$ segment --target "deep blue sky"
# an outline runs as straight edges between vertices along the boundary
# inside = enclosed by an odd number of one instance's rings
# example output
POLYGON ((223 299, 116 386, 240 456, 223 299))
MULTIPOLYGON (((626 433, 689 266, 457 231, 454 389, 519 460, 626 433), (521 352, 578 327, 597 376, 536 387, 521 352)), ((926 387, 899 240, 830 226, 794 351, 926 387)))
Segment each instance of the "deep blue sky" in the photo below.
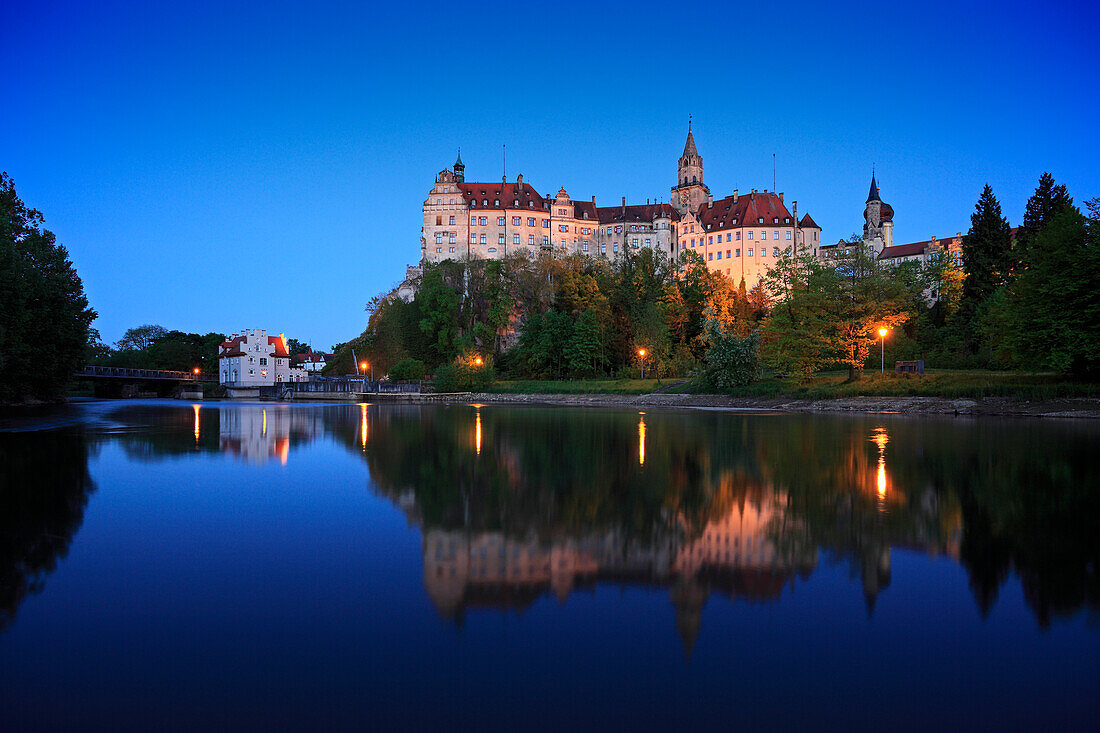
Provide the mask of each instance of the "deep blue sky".
POLYGON ((1014 225, 1042 170, 1068 185, 1077 202, 1099 195, 1097 9, 1093 2, 922 3, 915 11, 884 3, 688 4, 635 2, 621 5, 431 3, 14 3, 0 7, 0 65, 4 99, 0 116, 0 166, 71 252, 108 343, 142 322, 199 332, 265 328, 327 347, 361 332, 369 298, 396 283, 419 256, 420 208, 438 170, 451 164, 460 145, 469 179, 499 180, 502 142, 507 144, 509 180, 518 172, 545 194, 563 185, 578 199, 595 195, 600 205, 668 197, 690 112, 713 194, 772 188, 772 153, 776 154, 777 188, 816 219, 830 242, 860 230, 871 165, 876 165, 884 199, 893 205, 898 243, 965 231, 983 183, 990 183, 1014 225))

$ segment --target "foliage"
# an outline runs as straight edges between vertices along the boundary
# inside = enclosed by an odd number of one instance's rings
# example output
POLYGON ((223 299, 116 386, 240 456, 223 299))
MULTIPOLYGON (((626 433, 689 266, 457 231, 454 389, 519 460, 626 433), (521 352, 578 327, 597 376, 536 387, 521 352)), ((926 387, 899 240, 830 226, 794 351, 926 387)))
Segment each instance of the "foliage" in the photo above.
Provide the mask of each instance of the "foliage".
POLYGON ((54 233, 40 227, 44 220, 38 211, 27 208, 17 195, 13 180, 5 173, 0 173, 0 372, 5 376, 0 385, 0 402, 18 402, 28 399, 52 399, 60 396, 87 356, 91 323, 97 315, 89 306, 80 280, 64 247, 57 243, 54 233))
POLYGON ((218 346, 228 338, 223 334, 212 332, 205 335, 174 330, 170 331, 159 325, 148 324, 128 329, 117 344, 118 348, 101 350, 93 360, 96 364, 137 368, 183 371, 189 372, 198 367, 203 374, 216 375, 218 367, 218 346))
POLYGON ((1034 235, 1026 254, 1026 264, 1015 284, 1014 296, 1006 305, 1010 349, 1022 363, 1041 368, 1050 368, 1083 376, 1096 375, 1100 370, 1100 292, 1097 288, 1100 277, 1100 203, 1095 199, 1089 203, 1093 218, 1087 219, 1071 207, 1064 208, 1034 235))
POLYGON ((158 325, 146 324, 141 326, 128 329, 123 336, 116 344, 116 349, 120 351, 145 351, 156 341, 167 334, 167 329, 158 325))
POLYGON ((299 354, 307 353, 311 351, 311 345, 293 338, 289 338, 287 341, 287 351, 292 356, 299 354))
POLYGON ((971 228, 962 241, 963 256, 967 271, 962 290, 961 307, 964 319, 971 319, 976 312, 980 303, 1006 282, 1013 267, 1010 230, 1007 219, 1002 215, 1000 205, 990 187, 987 183, 971 217, 971 228))
POLYGON ((753 383, 761 377, 762 369, 759 351, 759 331, 754 332, 743 338, 732 334, 717 321, 712 320, 707 323, 707 336, 709 347, 706 353, 703 375, 703 383, 709 387, 721 390, 753 383))
POLYGON ((410 358, 406 358, 399 362, 389 370, 388 375, 391 380, 403 381, 407 380, 410 381, 423 379, 427 372, 426 366, 421 360, 410 358))
POLYGON ((490 364, 474 365, 460 360, 454 363, 441 366, 436 370, 433 381, 433 385, 436 392, 453 392, 486 391, 493 383, 493 370, 490 364))

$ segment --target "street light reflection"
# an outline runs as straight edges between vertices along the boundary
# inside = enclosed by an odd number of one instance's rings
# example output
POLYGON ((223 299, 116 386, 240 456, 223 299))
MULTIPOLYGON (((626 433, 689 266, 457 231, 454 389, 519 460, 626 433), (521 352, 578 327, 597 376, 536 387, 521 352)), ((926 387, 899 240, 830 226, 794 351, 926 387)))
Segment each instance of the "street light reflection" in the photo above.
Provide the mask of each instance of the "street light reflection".
POLYGON ((639 445, 639 465, 644 465, 645 459, 645 444, 646 428, 644 420, 645 412, 639 412, 639 423, 638 427, 639 445))
POLYGON ((482 435, 482 427, 481 423, 480 410, 476 409, 475 426, 475 443, 476 455, 480 455, 481 451, 482 435))
POLYGON ((367 413, 368 403, 360 403, 361 415, 360 433, 362 450, 365 450, 368 438, 368 430, 367 413))
POLYGON ((199 417, 200 409, 200 405, 197 404, 193 405, 194 415, 194 437, 196 445, 198 444, 200 437, 200 421, 199 417))
POLYGON ((885 427, 880 426, 874 429, 870 440, 876 444, 878 448, 877 487, 877 492, 880 499, 884 499, 887 491, 887 486, 885 468, 885 451, 889 438, 885 427))

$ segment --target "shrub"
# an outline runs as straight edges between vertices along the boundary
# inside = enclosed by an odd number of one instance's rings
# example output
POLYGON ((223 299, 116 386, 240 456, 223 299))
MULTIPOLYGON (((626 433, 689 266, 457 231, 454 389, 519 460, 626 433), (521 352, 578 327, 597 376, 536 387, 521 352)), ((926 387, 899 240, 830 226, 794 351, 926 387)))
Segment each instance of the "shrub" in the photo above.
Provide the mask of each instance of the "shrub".
POLYGON ((473 366, 463 363, 442 365, 436 371, 433 381, 433 385, 436 392, 484 391, 493 385, 494 377, 492 369, 489 365, 473 366))
POLYGON ((730 334, 717 322, 712 321, 707 324, 709 347, 704 357, 703 380, 707 386, 719 389, 726 389, 748 385, 760 379, 762 371, 759 353, 759 332, 755 332, 743 338, 730 334))
POLYGON ((423 378, 427 372, 425 363, 417 359, 407 358, 398 363, 390 369, 389 376, 391 380, 406 381, 419 380, 423 378))

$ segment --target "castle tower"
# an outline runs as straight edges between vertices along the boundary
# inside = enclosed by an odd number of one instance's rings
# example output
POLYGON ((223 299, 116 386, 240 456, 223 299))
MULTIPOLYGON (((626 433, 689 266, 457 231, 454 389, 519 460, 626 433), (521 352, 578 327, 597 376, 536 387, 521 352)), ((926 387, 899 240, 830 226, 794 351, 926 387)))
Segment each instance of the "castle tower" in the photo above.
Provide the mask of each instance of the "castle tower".
POLYGON ((459 148, 457 160, 454 165, 454 180, 456 183, 460 183, 464 182, 464 170, 465 166, 462 162, 461 157, 460 148, 459 148))
POLYGON ((709 189, 703 182, 703 168, 702 159, 697 150, 691 128, 691 123, 689 118, 689 129, 683 153, 678 161, 677 185, 671 189, 672 203, 682 214, 688 211, 696 212, 703 203, 707 201, 710 194, 709 189))
POLYGON ((877 256, 886 247, 892 246, 893 210, 891 206, 881 200, 874 172, 873 173, 864 213, 865 221, 863 240, 871 249, 873 254, 877 256))

